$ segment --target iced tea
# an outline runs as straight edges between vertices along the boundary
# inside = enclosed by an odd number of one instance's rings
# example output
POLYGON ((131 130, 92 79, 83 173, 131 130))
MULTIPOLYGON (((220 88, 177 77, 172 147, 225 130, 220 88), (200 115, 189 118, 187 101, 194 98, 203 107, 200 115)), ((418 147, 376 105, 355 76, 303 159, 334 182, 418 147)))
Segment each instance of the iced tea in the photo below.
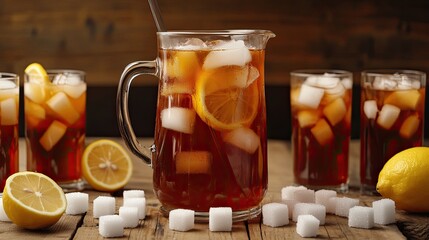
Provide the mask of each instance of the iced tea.
POLYGON ((360 174, 363 193, 373 194, 376 193, 375 187, 378 180, 378 176, 380 171, 388 160, 397 153, 408 148, 422 145, 423 141, 424 114, 425 96, 425 73, 414 71, 380 71, 362 72, 361 91, 361 164, 360 174))
POLYGON ((190 39, 184 45, 171 49, 161 49, 159 54, 163 67, 162 77, 158 97, 155 144, 157 148, 153 155, 154 183, 155 193, 165 209, 186 208, 201 212, 208 212, 210 207, 230 206, 234 211, 248 210, 257 207, 263 199, 267 186, 266 118, 264 84, 264 50, 247 48, 242 40, 236 40, 205 42, 199 39, 190 39))
POLYGON ((0 73, 0 182, 0 193, 2 192, 7 178, 14 173, 19 172, 19 152, 18 145, 19 135, 18 131, 19 101, 19 78, 17 75, 9 73, 0 73))
POLYGON ((80 71, 68 70, 53 70, 48 72, 46 78, 42 76, 25 74, 24 95, 27 153, 27 166, 28 170, 42 173, 47 175, 57 182, 65 189, 79 189, 83 187, 83 183, 81 179, 81 159, 84 148, 86 113, 85 109, 86 95, 86 84, 84 80, 84 73, 80 71))
POLYGON ((316 189, 325 188, 335 189, 341 191, 347 190, 348 186, 348 161, 351 121, 352 81, 352 74, 345 71, 311 70, 303 70, 291 72, 291 94, 292 138, 294 166, 294 177, 297 184, 309 186, 316 189))

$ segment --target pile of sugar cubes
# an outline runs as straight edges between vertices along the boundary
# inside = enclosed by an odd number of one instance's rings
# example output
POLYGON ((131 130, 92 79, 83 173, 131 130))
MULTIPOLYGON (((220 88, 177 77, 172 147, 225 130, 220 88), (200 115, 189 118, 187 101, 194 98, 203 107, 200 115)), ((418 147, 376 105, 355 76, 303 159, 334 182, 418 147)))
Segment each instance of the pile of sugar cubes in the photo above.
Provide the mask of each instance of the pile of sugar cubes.
POLYGON ((387 225, 395 222, 395 204, 393 200, 389 199, 383 199, 372 202, 372 207, 359 206, 359 199, 344 197, 338 197, 336 191, 330 190, 321 190, 315 191, 302 186, 289 186, 282 188, 281 193, 282 203, 269 203, 262 206, 263 224, 272 227, 279 227, 289 224, 289 218, 296 223, 296 232, 302 237, 313 237, 317 236, 319 226, 325 224, 326 213, 334 214, 338 216, 348 218, 348 223, 349 227, 362 228, 368 229, 374 227, 374 224, 378 224, 387 225))

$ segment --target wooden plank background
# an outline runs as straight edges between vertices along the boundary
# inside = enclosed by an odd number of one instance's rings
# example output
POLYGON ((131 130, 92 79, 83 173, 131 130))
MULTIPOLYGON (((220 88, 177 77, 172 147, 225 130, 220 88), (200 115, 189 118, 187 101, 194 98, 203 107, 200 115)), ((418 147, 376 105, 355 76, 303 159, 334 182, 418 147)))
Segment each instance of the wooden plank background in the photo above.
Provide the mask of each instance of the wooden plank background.
MULTIPOLYGON (((316 0, 234 0, 219 0, 215 1, 199 0, 158 0, 167 27, 172 30, 183 29, 226 29, 249 28, 272 30, 277 36, 268 42, 266 56, 266 83, 268 134, 270 138, 290 139, 289 72, 296 69, 309 68, 335 68, 353 71, 355 84, 352 137, 359 138, 359 72, 364 69, 381 68, 408 68, 429 72, 429 0, 404 1, 400 0, 361 1, 341 0, 320 1, 316 0)), ((59 1, 41 0, 0 0, 0 71, 13 72, 23 75, 24 68, 33 61, 40 62, 47 68, 68 68, 84 70, 87 74, 88 91, 87 104, 87 136, 118 136, 115 112, 115 94, 121 72, 128 63, 138 60, 153 60, 156 56, 156 29, 146 0, 95 0, 85 1, 63 0, 59 1)), ((153 77, 140 79, 132 84, 138 86, 134 100, 138 108, 130 107, 138 135, 152 137, 156 100, 156 88, 157 80, 153 77)), ((427 126, 425 136, 429 137, 429 130, 427 126)), ((21 137, 24 125, 21 124, 21 137)))
MULTIPOLYGON (((365 0, 360 1, 276 0, 219 0, 215 1, 199 0, 184 0, 176 1, 158 0, 167 28, 172 29, 220 29, 251 28, 270 29, 278 36, 270 41, 267 48, 266 79, 268 84, 283 85, 288 83, 290 70, 302 68, 339 68, 355 72, 357 82, 359 70, 374 68, 412 68, 429 72, 429 13, 429 1, 423 0, 404 1, 400 0, 382 1, 365 0)), ((95 86, 117 86, 118 79, 123 69, 129 62, 137 60, 152 60, 156 55, 156 30, 146 0, 97 0, 85 1, 63 0, 59 1, 41 0, 37 1, 25 0, 0 0, 0 71, 8 71, 22 74, 25 66, 34 61, 40 62, 48 68, 72 68, 81 69, 87 72, 89 84, 95 86)), ((152 85, 156 84, 156 79, 138 83, 152 85)))

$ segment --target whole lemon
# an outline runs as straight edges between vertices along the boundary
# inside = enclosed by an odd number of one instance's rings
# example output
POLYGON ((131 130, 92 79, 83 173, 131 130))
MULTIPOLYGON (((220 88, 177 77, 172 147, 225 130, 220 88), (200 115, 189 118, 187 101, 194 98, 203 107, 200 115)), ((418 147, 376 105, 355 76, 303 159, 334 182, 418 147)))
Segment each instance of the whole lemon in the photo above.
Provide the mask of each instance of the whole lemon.
POLYGON ((411 212, 429 212, 429 191, 426 190, 429 185, 429 147, 414 147, 401 151, 388 160, 381 171, 379 175, 377 186, 377 191, 384 197, 394 200, 397 208, 411 212))

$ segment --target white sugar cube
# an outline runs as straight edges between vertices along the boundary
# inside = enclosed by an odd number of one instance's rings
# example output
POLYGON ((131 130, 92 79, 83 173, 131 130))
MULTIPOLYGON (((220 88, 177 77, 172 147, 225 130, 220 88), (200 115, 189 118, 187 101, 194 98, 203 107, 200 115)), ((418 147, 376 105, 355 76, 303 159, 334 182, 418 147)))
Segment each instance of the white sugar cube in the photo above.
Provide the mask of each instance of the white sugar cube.
POLYGON ((294 199, 298 201, 298 202, 305 203, 315 203, 315 191, 310 189, 299 189, 294 192, 294 199))
POLYGON ((328 199, 328 203, 326 207, 327 213, 335 214, 336 212, 337 200, 338 202, 339 197, 332 197, 328 199))
POLYGON ((203 65, 203 69, 212 69, 224 66, 243 66, 251 61, 251 55, 249 49, 245 45, 243 40, 230 40, 232 41, 223 42, 215 46, 215 50, 209 52, 209 53, 206 57, 203 65))
POLYGON ((297 221, 299 216, 302 215, 312 215, 317 218, 320 222, 320 225, 324 225, 325 223, 326 214, 326 210, 325 206, 319 204, 311 203, 299 203, 295 205, 293 213, 293 221, 297 221))
POLYGON ((349 209, 359 204, 359 199, 355 199, 346 197, 341 197, 343 198, 338 198, 337 201, 335 214, 342 217, 348 217, 349 211, 349 209))
POLYGON ((393 105, 387 104, 385 104, 380 111, 377 120, 377 124, 388 130, 393 126, 399 116, 401 110, 397 107, 393 105))
POLYGON ((303 84, 300 89, 299 95, 298 98, 298 103, 309 107, 315 109, 319 106, 321 100, 324 94, 324 90, 320 88, 311 86, 309 85, 303 84))
POLYGON ((146 199, 141 197, 137 198, 125 198, 123 204, 123 206, 128 207, 134 207, 138 208, 138 215, 139 219, 145 219, 146 213, 146 199))
POLYGON ((308 189, 304 186, 286 186, 281 189, 281 192, 282 200, 294 200, 294 192, 298 190, 304 190, 308 189))
POLYGON ((0 200, 0 221, 7 222, 11 222, 11 221, 5 212, 3 206, 3 202, 1 197, 0 200))
POLYGON ((123 220, 125 229, 126 228, 134 228, 138 226, 139 221, 138 212, 138 208, 136 207, 125 207, 123 206, 119 208, 119 215, 123 220))
POLYGON ((260 139, 258 135, 251 129, 249 128, 241 127, 233 130, 225 134, 222 138, 224 141, 240 149, 241 149, 250 154, 253 154, 259 147, 260 143, 260 139))
POLYGON ((330 198, 335 197, 337 196, 337 192, 333 190, 330 190, 322 189, 315 192, 315 203, 318 204, 324 205, 327 209, 328 207, 328 203, 330 198))
POLYGON ((86 213, 88 209, 89 196, 87 193, 77 192, 73 192, 69 193, 66 193, 65 195, 67 203, 66 214, 70 215, 74 215, 86 213))
POLYGON ((209 227, 210 231, 231 231, 232 229, 232 208, 228 207, 211 207, 209 211, 209 227))
POLYGON ((263 224, 268 226, 275 227, 283 226, 289 224, 289 212, 288 207, 286 204, 276 203, 270 203, 263 205, 262 210, 263 224))
POLYGON ((179 132, 189 134, 193 133, 195 120, 196 116, 196 112, 192 109, 177 107, 172 107, 161 110, 161 119, 162 127, 173 130, 179 132))
POLYGON ((185 232, 183 231, 188 231, 194 228, 194 225, 195 211, 186 209, 174 209, 169 212, 169 227, 171 230, 180 231, 185 232))
POLYGON ((374 201, 372 204, 374 211, 374 221, 375 223, 385 225, 390 224, 395 222, 395 203, 393 200, 389 199, 380 199, 382 200, 374 201))
POLYGON ((99 220, 99 234, 104 237, 122 237, 124 234, 124 224, 123 220, 120 216, 116 215, 104 215, 106 216, 101 216, 99 220))
POLYGON ((375 119, 378 111, 378 109, 377 105, 376 100, 366 100, 364 103, 363 109, 365 116, 369 119, 375 119))
POLYGON ((98 218, 105 215, 113 215, 115 212, 115 199, 114 197, 104 196, 100 196, 93 200, 93 216, 94 218, 98 218))
POLYGON ((302 237, 316 237, 320 223, 320 221, 315 217, 311 215, 300 215, 297 220, 296 228, 296 232, 302 237))
POLYGON ((349 212, 348 223, 349 227, 362 228, 369 229, 373 227, 374 225, 374 209, 370 207, 356 206, 351 208, 350 208, 349 212))
POLYGON ((123 192, 123 197, 124 199, 129 198, 134 198, 145 197, 145 193, 144 190, 126 190, 124 191, 123 192))
POLYGON ((296 204, 300 202, 297 201, 292 199, 284 199, 283 198, 282 203, 287 205, 288 207, 288 215, 291 220, 293 216, 293 211, 296 204))

